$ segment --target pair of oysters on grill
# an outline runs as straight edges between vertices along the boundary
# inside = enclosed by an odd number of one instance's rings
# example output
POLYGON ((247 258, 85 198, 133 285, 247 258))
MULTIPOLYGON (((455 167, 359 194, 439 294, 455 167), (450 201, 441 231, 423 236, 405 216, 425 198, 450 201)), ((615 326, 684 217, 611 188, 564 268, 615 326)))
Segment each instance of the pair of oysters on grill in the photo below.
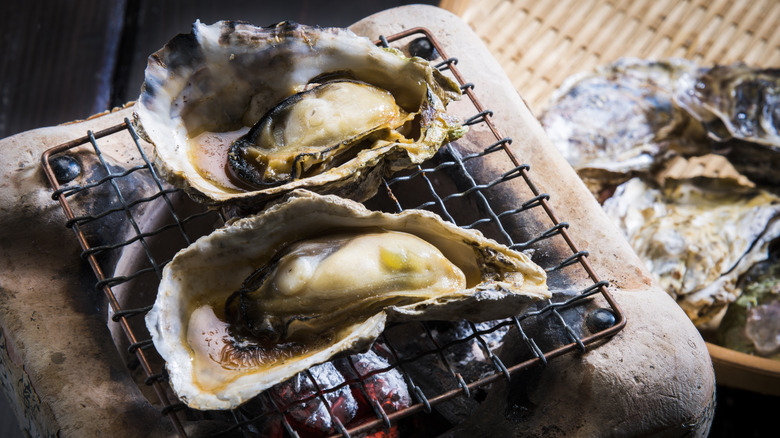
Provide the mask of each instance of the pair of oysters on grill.
POLYGON ((345 29, 309 27, 288 22, 265 28, 235 22, 195 23, 192 34, 180 35, 150 57, 142 93, 134 111, 140 134, 155 146, 156 164, 166 178, 196 199, 216 205, 227 203, 247 207, 275 201, 261 213, 232 221, 179 252, 165 268, 156 301, 146 320, 155 346, 165 360, 172 387, 183 402, 198 409, 229 409, 303 370, 339 355, 368 350, 389 319, 493 319, 517 314, 535 300, 549 298, 545 272, 526 256, 482 236, 480 232, 461 229, 430 212, 411 210, 396 214, 369 211, 357 202, 373 196, 383 176, 429 159, 442 144, 461 137, 466 130, 444 108, 461 94, 456 84, 420 57, 408 58, 395 49, 381 48, 345 29))

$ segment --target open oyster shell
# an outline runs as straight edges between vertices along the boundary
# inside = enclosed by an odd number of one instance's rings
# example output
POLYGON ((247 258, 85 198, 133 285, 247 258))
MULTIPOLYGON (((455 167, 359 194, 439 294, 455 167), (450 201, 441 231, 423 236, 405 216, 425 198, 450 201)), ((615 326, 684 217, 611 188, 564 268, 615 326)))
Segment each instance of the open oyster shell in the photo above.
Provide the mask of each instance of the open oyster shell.
POLYGON ((135 107, 135 118, 141 135, 155 145, 156 163, 174 185, 185 188, 195 199, 215 203, 228 201, 247 204, 264 201, 299 187, 323 193, 337 194, 362 201, 374 194, 382 176, 419 163, 432 156, 441 145, 462 136, 466 129, 445 111, 445 105, 461 96, 458 85, 421 58, 407 58, 395 49, 376 47, 372 42, 345 29, 312 27, 286 22, 268 27, 257 27, 246 23, 223 21, 208 26, 197 21, 191 33, 179 35, 149 58, 142 92, 135 107), (348 87, 347 96, 332 91, 334 82, 361 85, 348 87), (392 115, 384 117, 360 117, 373 112, 392 115), (384 92, 390 99, 376 98, 384 92), (319 92, 319 87, 328 87, 328 92, 319 92))
POLYGON ((550 298, 544 271, 523 254, 504 247, 474 231, 462 229, 427 211, 411 210, 396 214, 369 211, 359 204, 336 196, 322 196, 296 189, 289 197, 258 215, 240 219, 204 237, 177 254, 165 268, 156 301, 146 320, 156 347, 166 361, 172 387, 182 401, 197 409, 229 409, 317 363, 322 363, 339 354, 367 350, 382 331, 386 321, 410 319, 451 319, 489 320, 517 314, 537 300, 550 298), (344 236, 364 236, 375 241, 366 245, 352 245, 361 239, 342 241, 344 236), (306 244, 322 247, 317 252, 306 244), (400 240, 395 233, 407 236, 400 240))

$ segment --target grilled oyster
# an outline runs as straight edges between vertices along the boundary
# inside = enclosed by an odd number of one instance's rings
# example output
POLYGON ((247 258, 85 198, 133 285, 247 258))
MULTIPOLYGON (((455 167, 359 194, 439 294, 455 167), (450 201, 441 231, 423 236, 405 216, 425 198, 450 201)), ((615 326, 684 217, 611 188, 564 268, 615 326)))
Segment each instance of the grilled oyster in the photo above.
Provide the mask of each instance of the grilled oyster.
POLYGON ((494 319, 519 313, 532 302, 549 297, 545 272, 525 256, 483 237, 479 232, 461 229, 428 212, 411 210, 398 214, 372 212, 349 200, 297 190, 281 203, 272 206, 262 214, 238 220, 200 240, 179 253, 165 268, 156 302, 146 320, 156 347, 167 363, 172 387, 185 403, 199 409, 222 409, 234 407, 269 387, 336 355, 368 349, 389 319, 494 319))
MULTIPOLYGON (((232 144, 228 157, 230 167, 242 180, 257 188, 272 187, 320 173, 334 162, 347 161, 342 158, 352 150, 373 149, 381 142, 388 144, 392 130, 411 120, 413 116, 396 105, 393 96, 387 91, 362 82, 342 80, 329 82, 287 98, 261 118, 250 131, 232 144)), ((394 140, 400 140, 401 136, 396 133, 394 140)))
POLYGON ((381 176, 417 164, 432 156, 441 145, 463 135, 466 129, 444 110, 448 102, 460 98, 459 86, 421 58, 406 58, 396 49, 376 47, 372 42, 345 29, 311 27, 287 22, 263 28, 243 23, 222 21, 209 26, 196 21, 191 34, 180 35, 150 57, 141 94, 135 108, 136 123, 142 136, 155 145, 156 162, 170 182, 186 189, 197 199, 209 202, 251 203, 266 200, 299 187, 364 200, 375 192, 381 176))

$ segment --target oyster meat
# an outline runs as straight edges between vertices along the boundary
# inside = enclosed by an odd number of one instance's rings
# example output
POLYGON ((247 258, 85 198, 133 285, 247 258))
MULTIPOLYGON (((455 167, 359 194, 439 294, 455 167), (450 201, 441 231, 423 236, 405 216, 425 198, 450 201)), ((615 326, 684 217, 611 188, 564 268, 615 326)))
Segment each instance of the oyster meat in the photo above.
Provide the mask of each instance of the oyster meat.
POLYGON ((367 350, 382 331, 386 321, 407 319, 490 320, 517 314, 537 300, 550 298, 544 271, 524 255, 483 237, 479 232, 461 229, 430 212, 411 210, 396 214, 369 211, 359 204, 336 196, 322 196, 298 189, 260 214, 235 221, 181 250, 165 268, 156 301, 146 320, 156 347, 166 361, 172 387, 182 401, 197 409, 224 409, 234 407, 266 389, 314 365, 328 361, 336 355, 367 350))
POLYGON ((278 185, 318 173, 346 154, 351 148, 368 149, 373 148, 375 142, 387 141, 389 133, 382 131, 395 129, 411 119, 411 115, 405 112, 395 104, 393 97, 389 92, 365 83, 344 80, 330 82, 291 96, 270 111, 244 136, 235 141, 230 148, 228 159, 232 170, 244 181, 259 188, 278 185), (371 143, 364 146, 361 142, 371 143))
POLYGON ((209 26, 197 21, 191 34, 178 36, 149 58, 144 84, 134 112, 139 133, 155 146, 156 164, 173 184, 186 189, 194 198, 212 203, 225 202, 256 204, 298 188, 339 195, 362 201, 374 194, 382 176, 417 164, 432 156, 440 146, 463 135, 467 129, 445 111, 447 103, 460 98, 460 87, 422 58, 406 58, 397 49, 379 47, 345 29, 313 27, 286 22, 268 27, 257 27, 246 23, 221 21, 209 26))

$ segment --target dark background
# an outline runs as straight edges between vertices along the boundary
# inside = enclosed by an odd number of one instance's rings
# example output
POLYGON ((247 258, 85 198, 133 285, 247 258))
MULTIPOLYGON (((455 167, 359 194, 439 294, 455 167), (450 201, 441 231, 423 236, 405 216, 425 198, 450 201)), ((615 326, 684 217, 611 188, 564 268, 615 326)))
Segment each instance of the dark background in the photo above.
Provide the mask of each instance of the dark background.
MULTIPOLYGON (((196 19, 209 23, 223 19, 243 20, 258 25, 266 25, 285 20, 328 26, 347 26, 364 17, 389 8, 414 3, 438 4, 438 1, 364 0, 343 0, 336 2, 305 0, 261 1, 131 0, 106 1, 99 0, 0 1, 0 32, 2 36, 2 63, 0 69, 0 139, 23 131, 84 118, 136 99, 139 92, 148 55, 160 48, 175 34, 188 32, 196 19)), ((780 410, 780 398, 718 386, 718 405, 710 437, 744 437, 777 436, 776 418, 780 410)), ((6 396, 0 396, 0 438, 24 436, 17 426, 6 396)))
POLYGON ((178 33, 188 33, 196 19, 209 24, 223 19, 246 21, 256 25, 267 25, 286 20, 307 24, 345 27, 371 14, 395 7, 414 3, 439 4, 437 0, 344 0, 329 2, 310 0, 252 1, 222 0, 213 1, 197 0, 28 0, 0 2, 0 31, 2 35, 2 66, 0 70, 0 139, 30 129, 81 119, 136 99, 140 91, 147 57, 178 33))

